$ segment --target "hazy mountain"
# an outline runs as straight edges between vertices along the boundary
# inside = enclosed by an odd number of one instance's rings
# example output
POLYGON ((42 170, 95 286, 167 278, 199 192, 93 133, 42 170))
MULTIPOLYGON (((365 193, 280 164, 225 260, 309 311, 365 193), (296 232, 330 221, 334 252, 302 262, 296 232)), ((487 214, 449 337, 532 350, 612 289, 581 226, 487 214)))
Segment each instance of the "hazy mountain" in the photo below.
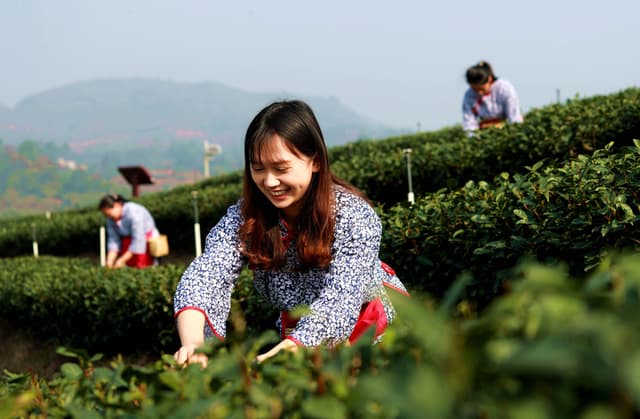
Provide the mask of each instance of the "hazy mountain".
POLYGON ((7 143, 14 143, 29 139, 69 145, 76 152, 102 145, 130 147, 179 141, 205 140, 234 148, 241 143, 248 123, 258 110, 273 100, 299 98, 307 101, 315 111, 329 145, 341 144, 360 138, 375 138, 394 134, 393 130, 378 125, 345 106, 335 97, 302 97, 287 93, 251 93, 212 82, 200 83, 182 83, 151 79, 136 78, 132 79, 109 79, 80 82, 49 90, 29 97, 21 101, 12 109, 0 107, 0 137, 7 143))
POLYGON ((5 129, 10 128, 6 126, 10 123, 10 122, 12 115, 12 113, 11 109, 1 104, 0 105, 0 128, 5 129))

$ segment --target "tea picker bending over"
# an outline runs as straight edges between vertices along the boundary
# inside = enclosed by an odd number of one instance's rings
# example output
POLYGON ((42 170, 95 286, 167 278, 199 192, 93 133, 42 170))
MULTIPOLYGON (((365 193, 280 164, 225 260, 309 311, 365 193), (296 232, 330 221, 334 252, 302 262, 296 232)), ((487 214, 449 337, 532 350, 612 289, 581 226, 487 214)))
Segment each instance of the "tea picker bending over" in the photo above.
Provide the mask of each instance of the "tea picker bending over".
POLYGON ((148 240, 159 235, 154 219, 148 210, 140 204, 128 201, 118 194, 102 196, 98 206, 100 210, 107 218, 107 247, 106 268, 118 268, 126 266, 140 268, 151 266, 157 263, 149 249, 148 240))
POLYGON ((362 193, 332 173, 322 132, 310 107, 302 101, 283 101, 270 104, 256 115, 247 129, 244 148, 245 170, 242 197, 226 213, 208 234, 204 253, 193 261, 183 274, 175 293, 174 308, 181 346, 174 356, 179 363, 207 362, 206 356, 193 353, 210 336, 224 339, 232 292, 236 280, 245 264, 253 271, 255 288, 264 299, 281 312, 275 323, 282 340, 270 350, 258 356, 259 362, 283 350, 322 345, 332 346, 357 339, 370 327, 375 328, 375 336, 379 338, 395 314, 386 292, 392 289, 406 295, 407 291, 390 267, 379 260, 381 221, 362 193), (292 309, 307 305, 309 312, 298 319, 291 316, 292 309))
POLYGON ((462 106, 463 117, 462 124, 464 129, 469 132, 479 129, 495 126, 501 126, 507 123, 514 123, 523 122, 523 116, 521 112, 519 97, 513 85, 504 79, 499 79, 494 73, 489 63, 482 61, 477 64, 468 68, 466 72, 466 79, 469 87, 465 93, 462 106))

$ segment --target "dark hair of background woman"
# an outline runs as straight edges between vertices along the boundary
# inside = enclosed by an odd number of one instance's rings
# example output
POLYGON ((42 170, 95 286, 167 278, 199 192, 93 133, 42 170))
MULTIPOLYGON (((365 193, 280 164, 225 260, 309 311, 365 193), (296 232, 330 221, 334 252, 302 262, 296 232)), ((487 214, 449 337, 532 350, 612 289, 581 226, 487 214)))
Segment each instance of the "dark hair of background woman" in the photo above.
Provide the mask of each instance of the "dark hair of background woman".
POLYGON ((493 72, 492 68, 488 62, 484 61, 480 61, 479 63, 475 65, 468 68, 466 72, 466 77, 467 83, 471 85, 481 84, 488 83, 490 76, 494 82, 498 78, 493 72))
POLYGON ((113 207, 115 203, 120 203, 122 204, 128 201, 125 198, 118 194, 107 194, 102 197, 99 202, 98 209, 101 210, 107 208, 113 208, 113 207))

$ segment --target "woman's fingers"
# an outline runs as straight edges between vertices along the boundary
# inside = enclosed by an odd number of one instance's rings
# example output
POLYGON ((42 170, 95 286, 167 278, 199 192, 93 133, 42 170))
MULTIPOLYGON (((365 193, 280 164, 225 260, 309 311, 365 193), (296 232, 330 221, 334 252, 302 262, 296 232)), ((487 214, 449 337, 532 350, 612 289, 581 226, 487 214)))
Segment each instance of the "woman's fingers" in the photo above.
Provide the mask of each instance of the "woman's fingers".
POLYGON ((202 368, 206 368, 208 364, 208 358, 205 354, 197 353, 192 355, 188 358, 188 364, 199 363, 202 368))
POLYGON ((260 363, 266 359, 270 358, 278 353, 280 349, 279 349, 277 345, 264 354, 257 355, 256 358, 257 362, 260 363))
POLYGON ((200 364, 204 368, 206 368, 208 364, 208 357, 204 354, 194 352, 196 347, 193 345, 182 346, 174 355, 174 358, 178 364, 185 366, 188 364, 196 363, 200 364))
POLYGON ((256 362, 260 363, 266 359, 274 356, 283 349, 287 350, 294 351, 298 348, 297 347, 296 343, 289 339, 285 339, 264 354, 261 354, 256 357, 256 362))
POLYGON ((182 346, 174 355, 174 359, 180 364, 185 364, 190 356, 193 354, 194 348, 192 347, 188 347, 182 346))

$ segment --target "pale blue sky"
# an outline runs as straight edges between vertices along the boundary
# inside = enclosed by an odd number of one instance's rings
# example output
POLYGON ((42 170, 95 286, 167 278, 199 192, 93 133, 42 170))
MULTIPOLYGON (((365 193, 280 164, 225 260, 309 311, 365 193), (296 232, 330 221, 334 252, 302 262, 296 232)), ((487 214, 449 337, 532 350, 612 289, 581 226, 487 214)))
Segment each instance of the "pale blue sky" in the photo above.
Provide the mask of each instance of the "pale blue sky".
POLYGON ((189 82, 213 81, 250 91, 336 97, 351 108, 374 121, 399 128, 433 130, 459 122, 465 69, 482 58, 491 62, 497 75, 512 82, 518 90, 524 110, 554 102, 559 88, 562 101, 568 97, 606 94, 640 84, 640 24, 640 0, 580 1, 542 0, 523 2, 498 0, 486 2, 397 0, 393 1, 327 0, 312 2, 285 0, 258 1, 176 0, 22 0, 3 2, 0 17, 0 103, 10 107, 28 95, 76 81, 98 78, 147 77, 189 82))

